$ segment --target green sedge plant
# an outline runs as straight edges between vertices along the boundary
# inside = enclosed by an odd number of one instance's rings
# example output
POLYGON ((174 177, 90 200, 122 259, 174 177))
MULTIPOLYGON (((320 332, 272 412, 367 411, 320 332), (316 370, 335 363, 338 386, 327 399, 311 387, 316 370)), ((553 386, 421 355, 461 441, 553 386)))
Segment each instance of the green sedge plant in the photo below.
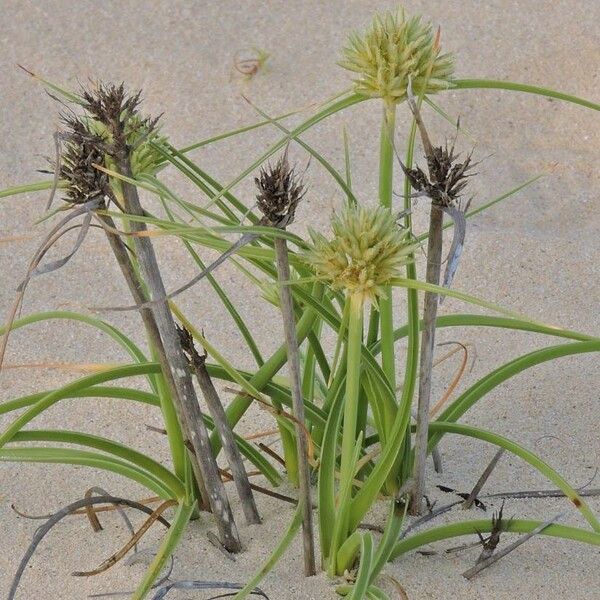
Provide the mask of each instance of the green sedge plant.
MULTIPOLYGON (((264 113, 261 122, 177 149, 138 116, 130 122, 133 152, 129 170, 121 168, 113 153, 103 151, 94 164, 96 175, 117 201, 93 207, 94 214, 122 236, 149 230, 154 235, 172 236, 182 243, 205 277, 232 318, 257 367, 247 372, 236 367, 226 354, 202 335, 202 324, 193 324, 178 306, 173 294, 166 296, 171 312, 208 354, 207 368, 211 378, 234 385, 240 390, 226 408, 227 419, 233 429, 254 402, 267 406, 278 424, 289 482, 298 483, 297 424, 293 422, 291 384, 279 374, 287 364, 288 347, 283 341, 273 354, 265 357, 234 302, 218 284, 218 270, 209 269, 200 255, 203 249, 231 252, 230 234, 245 239, 227 259, 264 294, 265 300, 278 305, 276 239, 285 239, 289 250, 290 281, 297 341, 301 354, 305 423, 312 454, 308 459, 315 475, 322 568, 332 577, 354 571, 355 579, 337 589, 354 600, 387 598, 376 579, 387 562, 427 543, 493 529, 492 520, 463 521, 404 536, 404 531, 415 460, 411 414, 419 370, 419 335, 423 326, 419 306, 419 292, 449 296, 494 313, 438 315, 435 327, 494 327, 562 338, 562 342, 515 358, 478 380, 455 399, 427 426, 426 451, 430 454, 446 433, 483 440, 521 458, 557 486, 588 522, 588 529, 552 524, 541 533, 600 546, 600 522, 578 492, 554 469, 526 448, 498 434, 458 423, 461 417, 491 390, 530 367, 567 356, 600 351, 599 338, 538 322, 461 291, 416 279, 417 250, 429 234, 415 234, 411 220, 411 181, 406 177, 403 207, 393 207, 392 186, 396 156, 395 128, 399 113, 413 122, 402 155, 405 170, 412 169, 417 128, 414 111, 399 112, 412 93, 418 103, 445 114, 430 96, 449 90, 493 88, 542 95, 600 111, 600 105, 557 91, 518 83, 454 77, 452 56, 441 52, 439 30, 401 12, 377 16, 365 34, 351 34, 340 64, 355 74, 354 88, 327 101, 305 121, 289 131, 283 123, 293 112, 273 119, 264 113), (297 143, 328 172, 347 198, 347 206, 333 217, 329 236, 313 233, 304 237, 265 223, 258 212, 233 193, 233 188, 291 143, 297 143), (383 105, 379 149, 379 186, 370 199, 358 199, 353 192, 348 146, 344 155, 345 174, 299 137, 325 119, 370 99, 383 105), (283 137, 224 186, 189 157, 190 151, 270 125, 283 132, 283 137), (157 196, 164 210, 162 215, 122 210, 126 186, 157 196), (391 507, 380 540, 358 528, 364 517, 383 496, 391 507), (204 204, 184 199, 161 179, 162 169, 173 168, 207 198, 204 204), (406 324, 394 330, 393 293, 407 294, 406 324), (396 344, 406 338, 407 348, 401 390, 398 394, 396 344), (337 341, 334 354, 326 352, 323 341, 326 330, 334 331, 337 341)), ((105 333, 131 356, 130 363, 89 375, 61 387, 10 400, 0 406, 0 415, 21 411, 0 433, 0 460, 76 464, 102 468, 140 483, 164 500, 175 500, 179 506, 164 542, 133 598, 145 598, 202 499, 168 378, 169 367, 151 335, 146 351, 106 321, 77 312, 52 311, 9 321, 3 333, 49 319, 78 320, 105 333), (172 455, 172 468, 109 438, 65 430, 37 430, 27 427, 32 420, 66 398, 89 399, 115 398, 152 405, 162 412, 172 455), (147 392, 118 385, 130 377, 146 377, 147 392)), ((297 508, 285 535, 269 560, 235 598, 246 598, 282 555, 300 527, 302 514, 297 508)), ((273 487, 281 483, 282 475, 256 447, 236 435, 239 449, 273 487)), ((73 192, 63 170, 55 179, 2 190, 0 199, 36 191, 73 192)), ((538 176, 464 214, 466 219, 521 191, 538 176)), ((514 519, 503 525, 506 532, 532 532, 541 522, 514 519)), ((94 120, 80 120, 83 133, 107 138, 94 120)), ((82 104, 82 96, 43 81, 67 101, 82 104)), ((222 442, 214 430, 210 442, 216 457, 222 442)), ((202 415, 207 428, 214 429, 210 416, 202 415)), ((138 261, 133 264, 136 274, 142 271, 138 261)), ((134 257, 144 250, 136 245, 134 257)))

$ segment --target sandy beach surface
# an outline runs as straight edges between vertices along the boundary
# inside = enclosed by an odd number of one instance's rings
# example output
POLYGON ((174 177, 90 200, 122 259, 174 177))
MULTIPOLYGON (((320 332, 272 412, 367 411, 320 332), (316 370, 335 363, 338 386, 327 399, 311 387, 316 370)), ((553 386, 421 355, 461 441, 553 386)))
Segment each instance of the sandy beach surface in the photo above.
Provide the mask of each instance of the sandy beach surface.
MULTIPOLYGON (((0 189, 44 178, 36 172, 53 152, 52 134, 57 130, 59 106, 16 63, 74 89, 90 80, 125 81, 132 89, 143 88, 145 112, 163 115, 163 129, 175 146, 183 146, 259 120, 242 93, 271 115, 305 108, 290 124, 310 115, 311 106, 349 87, 349 75, 336 65, 347 32, 365 27, 375 10, 395 7, 395 2, 357 1, 134 2, 91 2, 0 0, 0 189), (232 69, 235 54, 251 46, 269 51, 268 68, 247 81, 232 69)), ((472 220, 455 287, 545 322, 600 336, 598 207, 600 127, 597 113, 574 105, 528 95, 489 90, 444 92, 435 98, 450 115, 458 115, 472 137, 460 137, 457 146, 483 160, 471 185, 475 207, 543 172, 547 175, 524 191, 472 220)), ((585 1, 452 0, 448 2, 405 2, 409 14, 421 12, 441 27, 443 48, 456 53, 456 76, 525 81, 599 101, 600 2, 585 1)), ((577 487, 591 480, 600 464, 598 355, 585 354, 539 365, 498 387, 466 415, 463 421, 504 434, 536 452, 577 487)), ((426 548, 439 552, 429 557, 410 552, 384 570, 399 581, 410 599, 508 600, 512 598, 590 600, 599 596, 600 548, 538 536, 468 583, 460 574, 475 563, 479 549, 445 555, 442 549, 475 539, 462 538, 426 548)), ((128 540, 127 530, 117 514, 102 518, 104 530, 94 534, 83 517, 66 518, 44 541, 25 572, 17 598, 80 600, 99 593, 133 590, 145 566, 120 564, 97 577, 77 578, 70 573, 95 567, 128 540)), ((50 513, 82 496, 87 488, 98 485, 116 495, 139 499, 149 493, 134 483, 106 472, 71 465, 0 464, 0 596, 5 597, 16 567, 40 522, 18 517, 11 504, 30 514, 50 513)), ((105 335, 84 325, 51 320, 20 330, 11 336, 0 386, 1 401, 56 387, 83 375, 76 365, 127 362, 127 356, 105 335)), ((248 527, 231 492, 245 550, 233 563, 208 542, 206 532, 214 528, 207 514, 190 526, 176 552, 173 578, 245 582, 273 550, 293 514, 289 506, 263 496, 257 497, 264 524, 248 527)), ((129 304, 129 296, 101 231, 93 231, 68 266, 31 282, 21 314, 57 309, 87 311, 93 305, 129 304)), ((145 426, 162 424, 155 408, 114 400, 62 402, 33 423, 35 427, 76 429, 123 441, 168 462, 167 440, 145 426)), ((325 121, 303 137, 339 169, 343 169, 343 126, 350 137, 354 192, 364 202, 376 201, 380 103, 369 101, 325 121)), ((30 258, 50 225, 33 225, 45 208, 46 192, 0 200, 0 314, 7 315, 30 258)), ((560 341, 525 333, 454 328, 439 331, 439 341, 469 343, 475 367, 461 382, 459 391, 513 357, 560 341)), ((448 435, 441 444, 445 473, 429 473, 429 495, 441 505, 455 498, 434 488, 437 484, 468 491, 495 452, 493 446, 448 435)), ((200 284, 181 297, 182 306, 236 367, 253 367, 235 326, 206 283, 200 284)), ((195 151, 192 158, 222 183, 229 181, 251 163, 281 134, 269 127, 195 151)), ((232 265, 224 265, 217 277, 248 323, 266 357, 283 339, 276 310, 261 304, 254 288, 232 265)), ((298 539, 261 585, 272 600, 336 599, 333 583, 323 575, 304 580, 298 539)), ((330 213, 344 201, 340 189, 314 160, 305 176, 310 187, 293 229, 325 228, 330 213)), ((505 456, 486 486, 487 493, 553 487, 519 458, 505 456)), ((507 500, 506 517, 546 519, 564 511, 561 523, 589 527, 566 499, 507 500)), ((188 280, 196 270, 182 245, 162 237, 156 244, 168 289, 188 280)), ((133 313, 104 316, 139 343, 145 344, 139 320, 133 313)), ((246 433, 274 426, 268 415, 256 409, 243 418, 240 431, 246 433)), ((459 364, 457 356, 436 370, 434 397, 440 397, 459 364)), ((187 200, 201 204, 206 199, 170 171, 164 177, 187 200)), ((435 139, 453 136, 453 127, 430 111, 425 114, 435 139)), ((484 517, 482 511, 456 509, 436 521, 440 523, 484 517)), ((251 176, 234 189, 249 206, 254 201, 251 176)), ((406 105, 399 109, 398 140, 404 140, 410 118, 406 105)), ((155 549, 164 531, 154 526, 141 547, 155 549)), ((443 306, 443 313, 475 311, 450 299, 443 306)), ((199 592, 170 592, 169 599, 209 598, 199 592)), ((416 230, 425 228, 425 203, 415 209, 416 230)), ((404 322, 404 293, 396 293, 398 324, 404 322)), ((290 148, 293 159, 303 166, 307 158, 299 147, 290 148)), ((380 524, 385 514, 381 506, 367 520, 380 524)), ((65 239, 52 257, 66 253, 72 240, 65 239)), ((399 343, 398 375, 402 377, 404 345, 399 343)), ((500 508, 499 500, 488 501, 487 515, 500 508)), ((600 514, 600 499, 591 498, 590 507, 600 514)))

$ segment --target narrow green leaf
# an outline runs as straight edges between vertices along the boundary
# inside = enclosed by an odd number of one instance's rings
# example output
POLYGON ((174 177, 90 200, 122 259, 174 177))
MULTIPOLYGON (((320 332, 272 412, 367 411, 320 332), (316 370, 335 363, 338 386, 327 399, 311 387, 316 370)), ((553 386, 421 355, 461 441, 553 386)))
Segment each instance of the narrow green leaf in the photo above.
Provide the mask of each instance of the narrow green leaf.
POLYGON ((267 561, 250 581, 234 596, 233 600, 244 600, 268 573, 269 573, 285 552, 298 531, 302 520, 302 513, 300 505, 295 512, 292 521, 283 537, 267 561))
POLYGON ((143 600, 147 594, 154 582, 158 577, 170 555, 173 553, 196 507, 196 502, 188 505, 182 503, 179 506, 173 521, 159 548, 157 553, 147 570, 142 581, 130 600, 143 600))
POLYGON ((0 435, 0 448, 10 441, 16 432, 20 431, 23 427, 42 412, 47 409, 67 395, 76 393, 80 390, 85 389, 98 384, 123 378, 159 372, 160 367, 154 363, 146 363, 148 364, 127 365, 110 369, 76 380, 76 381, 51 392, 29 408, 9 425, 7 429, 0 435))
POLYGON ((70 464, 97 468, 113 472, 135 481, 165 499, 172 498, 172 491, 152 475, 129 462, 111 457, 103 454, 65 448, 46 448, 0 448, 0 462, 24 462, 70 464))
POLYGON ((532 466, 564 492, 566 496, 582 514, 596 533, 600 533, 600 523, 584 500, 568 482, 546 463, 534 454, 516 443, 495 433, 470 426, 454 423, 436 421, 429 424, 432 432, 441 431, 476 438, 504 448, 519 457, 532 466))
MULTIPOLYGON (((460 536, 491 532, 494 525, 490 519, 476 520, 464 521, 441 526, 414 535, 397 543, 394 549, 392 559, 410 551, 428 544, 460 536)), ((573 540, 593 545, 600 546, 600 534, 584 529, 555 524, 551 524, 539 533, 542 535, 573 540)), ((503 531, 511 533, 529 533, 541 525, 543 521, 515 519, 509 519, 503 523, 503 531)))
POLYGON ((600 110, 600 104, 595 103, 578 97, 553 90, 548 88, 506 81, 482 79, 460 79, 452 81, 452 86, 448 89, 499 89, 522 92, 553 98, 580 105, 595 110, 600 110))
POLYGON ((63 430, 27 430, 17 432, 9 443, 30 442, 53 442, 80 445, 100 450, 126 460, 160 480, 171 492, 170 497, 181 499, 185 496, 185 488, 183 482, 164 466, 146 455, 126 445, 102 437, 80 432, 63 430))
MULTIPOLYGON (((51 190, 54 184, 53 180, 46 180, 48 181, 43 181, 6 188, 0 191, 0 198, 11 197, 9 196, 24 194, 39 191, 51 190)), ((63 181, 59 181, 57 186, 60 190, 66 187, 67 183, 63 181)))
POLYGON ((366 98, 357 94, 352 94, 337 101, 327 106, 320 111, 292 130, 290 134, 281 139, 273 145, 261 156, 244 170, 212 199, 211 204, 217 201, 255 170, 276 152, 282 148, 290 141, 322 120, 348 107, 366 100, 366 98))
MULTIPOLYGON (((537 350, 512 360, 486 375, 474 384, 451 403, 439 416, 439 421, 456 422, 471 407, 494 388, 527 369, 544 362, 567 356, 600 351, 600 340, 588 341, 557 345, 537 350)), ((433 435, 430 440, 429 444, 430 450, 438 443, 442 435, 433 435)))
POLYGON ((367 533, 362 536, 361 545, 361 551, 360 564, 352 591, 348 597, 351 600, 363 600, 366 594, 370 581, 370 575, 373 557, 373 541, 371 533, 367 533))

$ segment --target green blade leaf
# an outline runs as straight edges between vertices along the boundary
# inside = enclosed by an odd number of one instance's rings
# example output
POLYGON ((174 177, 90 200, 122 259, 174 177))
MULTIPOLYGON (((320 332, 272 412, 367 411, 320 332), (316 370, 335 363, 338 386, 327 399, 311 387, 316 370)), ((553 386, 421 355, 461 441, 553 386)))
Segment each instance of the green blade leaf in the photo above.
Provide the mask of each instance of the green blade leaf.
MULTIPOLYGON (((491 532, 494 525, 491 520, 469 520, 436 527, 402 540, 395 545, 392 558, 395 558, 412 550, 431 543, 460 536, 491 532)), ((541 530, 540 535, 543 535, 582 542, 600 547, 600 534, 579 528, 553 524, 541 530)), ((503 531, 513 533, 529 533, 541 525, 543 521, 511 519, 503 523, 503 531)))
POLYGON ((146 471, 162 482, 171 492, 170 497, 180 499, 185 496, 185 487, 182 481, 163 465, 144 454, 126 445, 102 437, 80 432, 63 430, 26 430, 17 432, 9 443, 30 442, 53 442, 78 445, 93 448, 121 458, 146 471))
POLYGON ((172 523, 160 546, 156 555, 146 572, 142 581, 131 598, 131 600, 143 600, 146 596, 152 585, 159 575, 169 557, 174 551, 193 513, 196 506, 196 502, 188 505, 181 503, 178 508, 176 514, 172 523))
POLYGON ((172 498, 172 491, 152 475, 129 462, 111 457, 103 454, 71 449, 43 447, 45 448, 0 448, 0 462, 24 462, 69 464, 86 466, 111 471, 135 481, 150 490, 164 499, 172 498))
POLYGON ((600 104, 595 103, 572 95, 556 91, 548 88, 506 81, 482 79, 459 79, 453 81, 450 89, 498 89, 522 92, 553 98, 580 105, 595 110, 600 110, 600 104))
POLYGON ((585 501, 569 483, 552 468, 533 453, 527 450, 515 442, 492 432, 470 426, 454 423, 436 421, 429 424, 430 431, 442 431, 467 436, 482 440, 501 447, 518 456, 537 470, 557 486, 582 514, 596 533, 600 533, 600 523, 585 501))

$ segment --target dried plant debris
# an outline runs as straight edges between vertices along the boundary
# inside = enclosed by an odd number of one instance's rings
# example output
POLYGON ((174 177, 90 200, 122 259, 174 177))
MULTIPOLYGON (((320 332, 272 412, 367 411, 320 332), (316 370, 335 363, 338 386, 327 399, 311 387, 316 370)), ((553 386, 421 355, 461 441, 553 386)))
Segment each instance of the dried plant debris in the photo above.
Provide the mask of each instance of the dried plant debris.
MULTIPOLYGON (((14 600, 16 596, 18 586, 25 570, 39 544, 50 530, 64 518, 79 509, 100 504, 105 504, 122 505, 137 509, 149 515, 153 515, 154 511, 141 503, 123 498, 107 495, 85 498, 72 503, 66 506, 57 512, 35 531, 32 541, 18 567, 11 586, 7 600, 14 600)), ((170 527, 170 523, 161 516, 157 519, 167 527, 170 527)))
MULTIPOLYGON (((103 529, 93 505, 88 505, 83 508, 94 532, 99 532, 103 529)), ((136 533, 131 521, 124 510, 119 504, 115 504, 114 507, 116 509, 123 520, 128 530, 132 536, 136 533)), ((110 494, 102 488, 98 486, 93 486, 87 490, 84 497, 89 499, 94 494, 104 496, 109 496, 110 494)), ((134 545, 134 551, 137 552, 137 542, 134 545)))
MULTIPOLYGON (((170 582, 160 587, 151 600, 161 600, 166 597, 168 593, 172 590, 240 590, 244 588, 244 584, 216 581, 181 580, 170 582)), ((268 600, 269 598, 264 591, 257 587, 250 592, 250 595, 258 596, 268 600)), ((215 600, 218 598, 222 598, 235 596, 237 592, 232 593, 227 593, 214 596, 206 600, 215 600)))
MULTIPOLYGON (((557 489, 551 490, 534 490, 512 491, 500 492, 486 495, 485 498, 524 499, 549 498, 562 498, 567 497, 563 490, 557 489)), ((595 497, 600 496, 600 488, 583 489, 581 488, 576 491, 579 497, 595 497)))
POLYGON ((408 103, 418 125, 425 152, 428 175, 419 166, 409 169, 399 160, 401 167, 411 186, 417 193, 427 195, 431 200, 433 205, 438 207, 454 221, 454 232, 452 244, 446 260, 447 264, 443 281, 444 287, 450 287, 458 266, 464 243, 466 232, 466 224, 465 213, 469 207, 471 199, 463 203, 462 196, 470 177, 474 176, 473 168, 479 163, 472 163, 472 150, 463 161, 459 162, 460 155, 455 154, 455 145, 461 122, 457 122, 457 131, 450 147, 447 142, 442 146, 434 146, 431 142, 421 116, 419 107, 409 85, 408 103))
POLYGON ((188 360, 190 369, 195 375, 206 403, 211 414, 225 454, 233 475, 234 481, 247 523, 252 524, 259 524, 261 521, 240 451, 236 443, 232 429, 228 421, 226 413, 220 398, 206 367, 206 353, 201 355, 196 349, 192 334, 184 327, 177 326, 177 330, 182 349, 188 360))
POLYGON ((447 142, 444 146, 432 147, 430 153, 426 154, 429 176, 418 166, 411 169, 404 168, 404 172, 414 189, 419 192, 423 192, 439 207, 451 207, 459 205, 461 194, 467 184, 467 178, 475 175, 471 171, 473 165, 471 161, 472 153, 470 153, 462 163, 457 162, 459 156, 454 154, 454 143, 449 149, 447 142))
POLYGON ((58 145, 57 158, 52 164, 54 174, 65 183, 66 201, 75 204, 81 204, 96 197, 115 201, 115 194, 107 174, 97 167, 111 167, 110 160, 130 156, 133 176, 143 173, 154 173, 162 159, 153 144, 160 144, 166 140, 159 133, 158 118, 140 117, 138 110, 141 99, 141 91, 128 96, 123 84, 115 85, 98 83, 91 87, 82 89, 81 114, 76 114, 69 106, 61 116, 62 129, 55 137, 58 145))
MULTIPOLYGON (((461 498, 466 501, 470 498, 471 494, 470 492, 459 492, 453 488, 441 485, 435 485, 439 490, 445 493, 453 493, 461 498)), ((484 511, 488 510, 487 509, 484 503, 476 497, 475 497, 470 500, 476 507, 484 511)))
POLYGON ((446 260, 447 264, 443 281, 444 287, 450 287, 458 266, 463 247, 466 234, 466 224, 465 213, 469 206, 470 200, 463 205, 460 196, 467 184, 467 178, 474 175, 471 170, 473 166, 470 153, 462 163, 457 162, 458 157, 454 153, 454 143, 449 150, 447 145, 433 148, 431 154, 426 156, 428 165, 429 178, 419 166, 412 169, 403 168, 406 176, 415 190, 425 193, 431 199, 433 204, 438 207, 454 221, 454 233, 451 247, 446 260))
POLYGON ((91 199, 98 198, 102 200, 114 198, 108 175, 94 166, 104 164, 106 151, 106 136, 89 129, 86 118, 64 114, 61 118, 63 129, 58 138, 64 142, 59 162, 53 166, 60 179, 66 182, 66 195, 63 199, 72 204, 83 204, 91 199))
MULTIPOLYGON (((138 111, 141 100, 141 91, 131 94, 127 94, 123 82, 119 85, 97 83, 92 89, 84 89, 82 95, 84 109, 91 116, 94 121, 90 128, 97 127, 106 135, 105 148, 106 154, 118 160, 131 155, 142 146, 144 142, 152 139, 157 133, 157 125, 160 118, 141 117, 138 111)), ((136 162, 133 156, 132 164, 136 162)))
POLYGON ((480 555, 477 560, 477 564, 489 558, 495 551, 500 541, 501 534, 505 526, 503 518, 504 502, 503 502, 499 510, 492 515, 492 526, 490 534, 488 538, 484 538, 479 532, 478 535, 483 548, 480 555))
POLYGON ((478 499, 478 497, 483 487, 487 481, 498 462, 505 452, 505 448, 500 448, 496 453, 465 500, 463 504, 463 509, 469 509, 478 499))
POLYGON ((0 367, 2 364, 10 330, 22 303, 26 287, 32 278, 54 271, 66 265, 79 249, 85 239, 96 211, 105 207, 112 202, 119 206, 113 186, 117 186, 102 169, 126 156, 130 157, 132 176, 144 172, 155 173, 161 160, 152 143, 161 141, 157 126, 158 119, 142 118, 137 113, 141 96, 140 92, 128 96, 123 86, 96 84, 91 88, 82 90, 76 106, 83 112, 77 113, 67 104, 57 99, 66 108, 61 117, 62 130, 54 135, 56 151, 55 159, 49 161, 50 165, 54 180, 47 206, 48 211, 60 184, 69 213, 54 226, 44 239, 31 260, 25 276, 17 289, 17 295, 6 324, 6 331, 0 344, 0 367), (60 238, 74 229, 80 229, 70 253, 60 258, 42 263, 43 258, 60 238), (82 222, 73 226, 70 221, 82 216, 82 222))
POLYGON ((270 58, 270 54, 261 48, 253 47, 240 49, 235 53, 233 61, 233 69, 246 78, 250 79, 255 76, 258 72, 266 68, 268 59, 270 58))
POLYGON ((99 574, 109 569, 122 559, 132 548, 137 549, 137 543, 141 538, 159 518, 165 510, 178 504, 175 500, 169 500, 162 503, 148 518, 139 529, 138 531, 134 532, 129 541, 118 551, 105 560, 95 569, 88 571, 77 571, 72 573, 73 576, 86 577, 99 574))
MULTIPOLYGON (((466 571, 461 575, 469 580, 483 570, 487 568, 511 552, 536 535, 540 533, 549 526, 561 519, 564 514, 563 512, 542 523, 537 527, 528 533, 520 537, 516 541, 502 549, 494 553, 497 543, 497 541, 490 553, 486 553, 486 543, 484 543, 484 550, 478 559, 476 565, 466 571), (483 558, 485 552, 487 555, 483 558)), ((501 517, 500 513, 497 528, 502 530, 501 517)))

